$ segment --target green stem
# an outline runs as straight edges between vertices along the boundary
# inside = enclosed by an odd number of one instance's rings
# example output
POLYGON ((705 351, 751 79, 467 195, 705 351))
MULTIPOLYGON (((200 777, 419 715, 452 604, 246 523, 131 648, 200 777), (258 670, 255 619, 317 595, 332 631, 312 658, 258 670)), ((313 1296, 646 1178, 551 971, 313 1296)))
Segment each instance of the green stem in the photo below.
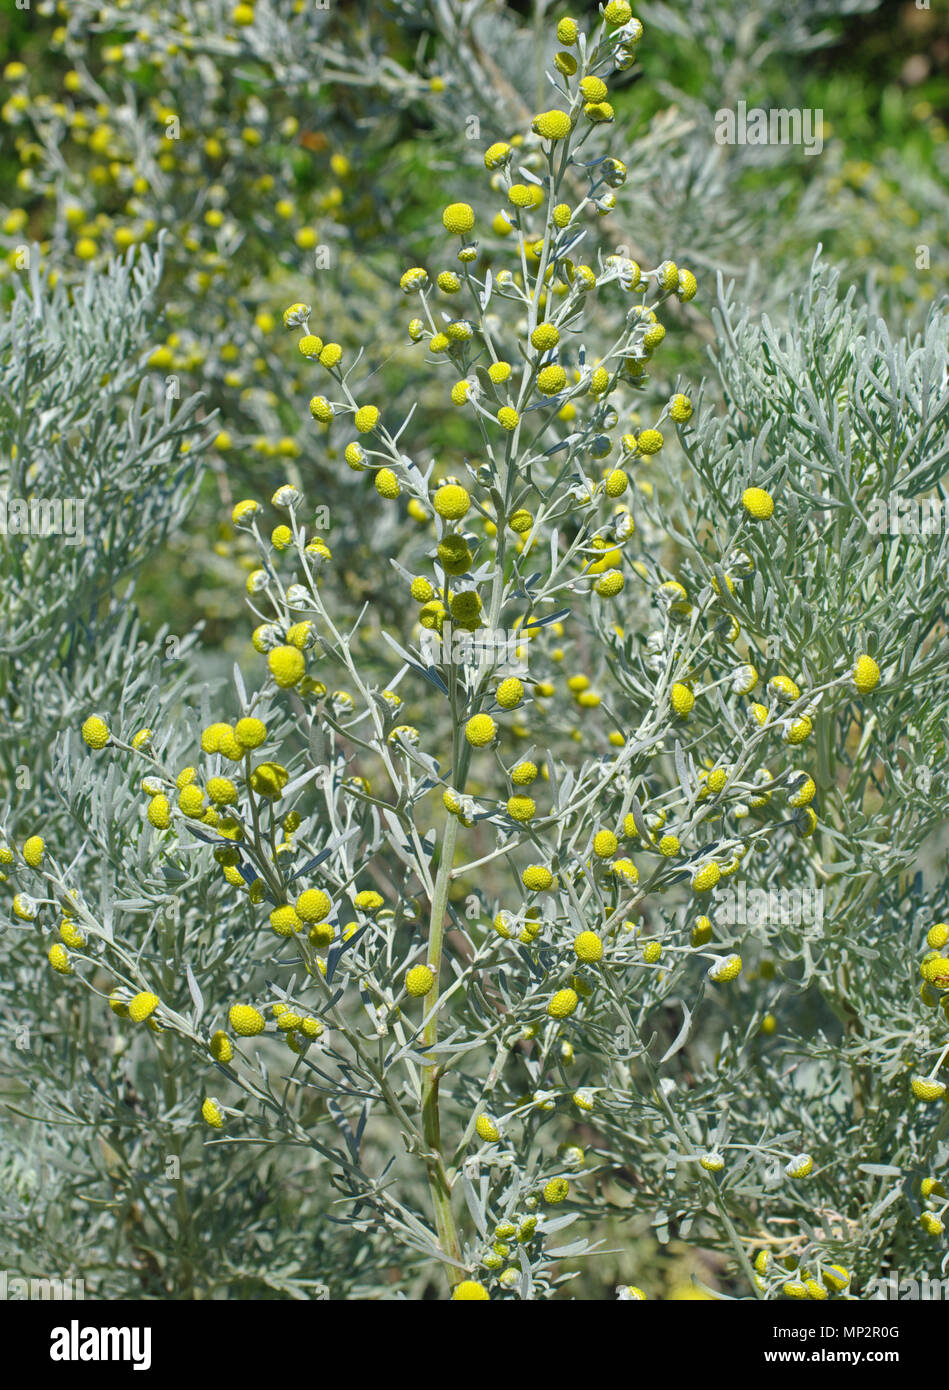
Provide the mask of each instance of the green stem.
MULTIPOLYGON (((448 1281, 453 1287, 463 1276, 461 1249, 451 1203, 451 1194, 442 1156, 438 1089, 439 1085, 439 1069, 436 1061, 424 1067, 422 1078, 421 1104, 423 1132, 427 1149, 426 1165, 437 1231, 443 1251, 459 1265, 448 1265, 448 1281)), ((458 819, 452 815, 446 827, 441 849, 441 857, 433 893, 428 943, 428 962, 439 988, 448 893, 459 824, 458 819)), ((434 1047, 438 1038, 439 1011, 437 999, 423 1030, 424 1048, 434 1047)))

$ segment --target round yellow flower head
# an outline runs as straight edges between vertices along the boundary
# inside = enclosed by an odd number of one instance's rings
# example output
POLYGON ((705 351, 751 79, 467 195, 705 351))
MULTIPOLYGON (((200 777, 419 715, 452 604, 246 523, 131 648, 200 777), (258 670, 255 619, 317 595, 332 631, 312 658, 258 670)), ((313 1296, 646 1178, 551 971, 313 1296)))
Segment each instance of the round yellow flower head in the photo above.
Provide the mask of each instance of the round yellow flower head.
POLYGON ((142 991, 135 995, 128 1004, 128 1016, 135 1022, 141 1022, 148 1019, 159 1005, 160 1001, 157 995, 149 991, 142 991))
POLYGON ((103 720, 97 716, 91 716, 83 723, 81 732, 83 739, 90 748, 97 750, 101 749, 109 742, 111 735, 109 728, 103 720))
POLYGON ((435 979, 434 973, 428 965, 418 965, 408 971, 405 978, 405 987, 409 995, 415 998, 422 998, 428 995, 434 987, 435 979))
POLYGON ((532 346, 540 352, 546 352, 552 349, 559 343, 560 335, 556 327, 552 323, 545 322, 538 325, 530 335, 532 346))
POLYGON ((65 945, 74 949, 81 949, 85 944, 86 937, 68 918, 64 918, 59 927, 60 937, 65 945))
POLYGON ((450 233, 462 235, 472 230, 475 218, 473 209, 467 203, 456 203, 448 205, 444 210, 442 216, 443 226, 450 233))
POLYGON ((114 989, 110 994, 108 1002, 110 1010, 117 1016, 121 1018, 128 1018, 128 1007, 124 997, 124 992, 119 989, 114 989))
POLYGON ((206 809, 204 795, 200 788, 192 783, 183 787, 178 798, 178 805, 183 814, 191 818, 197 818, 203 815, 206 809))
POLYGON ((428 283, 428 273, 423 267, 414 267, 404 272, 400 280, 400 288, 404 294, 421 291, 428 283))
POLYGON ((335 927, 328 921, 314 923, 309 929, 308 938, 311 944, 318 948, 326 948, 332 943, 336 935, 335 927))
POLYGON ((469 494, 465 488, 456 484, 446 484, 438 488, 434 496, 433 502, 436 512, 445 519, 452 520, 458 520, 464 517, 470 509, 471 501, 469 494))
POLYGON ((298 349, 302 355, 311 358, 317 357, 323 348, 323 341, 319 336, 312 334, 307 334, 298 341, 298 349))
POLYGON ((511 771, 511 779, 514 784, 520 786, 526 786, 531 784, 536 778, 538 774, 537 766, 532 762, 526 761, 518 764, 511 771))
POLYGON ((923 978, 930 984, 941 990, 949 990, 949 958, 943 956, 935 955, 924 961, 920 968, 923 978))
POLYGON ((482 602, 478 593, 473 590, 466 590, 453 595, 450 601, 450 609, 452 617, 459 626, 475 629, 480 625, 480 615, 482 611, 482 602))
POLYGON ((805 1152, 792 1157, 785 1166, 785 1174, 792 1179, 802 1179, 810 1175, 813 1170, 813 1157, 805 1152))
POLYGON ((384 899, 381 894, 373 890, 364 890, 356 894, 353 905, 358 909, 368 913, 375 913, 384 906, 384 899))
POLYGON ((784 736, 786 742, 792 745, 797 745, 804 742, 813 732, 813 723, 809 716, 803 715, 797 719, 791 721, 786 730, 784 736))
POLYGON ((217 1129, 223 1128, 224 1124, 224 1119, 223 1112, 218 1102, 214 1099, 209 1097, 203 1101, 201 1113, 206 1123, 211 1127, 217 1129))
POLYGON ((629 884, 634 885, 639 881, 639 872, 632 860, 628 858, 624 857, 614 861, 610 867, 613 874, 623 879, 629 884))
POLYGON ((553 882, 553 875, 547 867, 540 865, 531 865, 524 870, 521 877, 525 887, 532 892, 544 891, 550 888, 553 882))
POLYGON ((497 1142, 501 1136, 495 1120, 486 1114, 478 1115, 475 1126, 476 1132, 483 1142, 490 1143, 497 1142))
POLYGON ((171 808, 167 797, 162 794, 158 794, 150 799, 147 809, 147 817, 149 821, 155 828, 164 830, 169 828, 171 823, 171 808))
POLYGON ((232 779, 221 777, 210 778, 207 784, 207 791, 209 799, 217 806, 230 805, 235 804, 238 798, 238 790, 232 779))
POLYGON ((523 824, 534 817, 536 812, 536 804, 532 796, 508 796, 507 801, 507 815, 523 824))
POLYGON ((386 468, 381 468, 376 472, 374 484, 378 494, 387 500, 394 500, 398 498, 401 492, 400 484, 393 470, 386 468))
POLYGON ((911 1089, 916 1099, 926 1102, 930 1102, 942 1099, 945 1095, 947 1089, 946 1084, 931 1077, 921 1077, 917 1076, 912 1078, 911 1089))
POLYGON ((691 936, 691 944, 694 946, 700 946, 709 940, 713 933, 713 929, 711 921, 706 915, 700 915, 696 920, 693 926, 691 936))
POLYGON ((945 1228, 942 1220, 933 1213, 929 1212, 923 1212, 920 1217, 920 1224, 923 1230, 928 1234, 932 1236, 938 1236, 942 1234, 945 1228))
POLYGON ((283 323, 286 328, 291 329, 299 326, 307 320, 311 311, 310 306, 300 302, 294 302, 283 312, 283 323))
POLYGON ((564 390, 567 383, 566 373, 563 367, 556 365, 550 365, 541 369, 536 380, 537 389, 544 395, 553 396, 564 390))
POLYGON ((676 715, 683 719, 691 713, 695 703, 695 696, 689 687, 681 683, 674 683, 670 692, 670 702, 676 715))
POLYGON ((289 903, 276 906, 271 912, 269 919, 273 929, 279 936, 288 937, 301 929, 302 923, 294 908, 289 903))
POLYGON ((418 576, 412 580, 410 588, 411 597, 417 602, 422 603, 427 603, 434 599, 435 595, 435 591, 429 580, 423 576, 418 576))
POLYGON ((579 90, 588 102, 602 102, 608 96, 608 88, 601 78, 592 75, 583 78, 579 84, 579 90))
POLYGON ((550 1017, 557 1020, 563 1019, 571 1015, 577 1007, 579 1002, 579 996, 573 988, 566 988, 556 992, 548 1003, 547 1012, 550 1017))
POLYGON ((483 713, 472 716, 467 722, 465 728, 465 735, 468 742, 475 747, 485 747, 490 745, 496 737, 497 729, 495 721, 488 715, 483 713))
POLYGON ((737 978, 742 969, 742 958, 735 953, 728 956, 717 959, 708 970, 708 977, 716 983, 723 983, 730 982, 737 978))
POLYGON ((329 896, 320 888, 309 888, 296 899, 296 907, 297 913, 304 922, 323 922, 329 915, 329 896))
POLYGON ((507 142, 496 142, 489 146, 485 153, 484 158, 485 167, 492 170, 499 167, 509 159, 512 153, 512 148, 507 142))
POLYGON ((571 119, 567 113, 559 109, 552 109, 535 116, 532 122, 532 130, 543 139, 551 141, 563 140, 571 131, 571 119))
POLYGON ((375 429, 381 416, 377 407, 373 405, 367 405, 356 410, 354 417, 354 423, 357 430, 361 433, 368 433, 375 429))
POLYGON ((259 747, 267 738, 267 729, 263 722, 259 719, 252 717, 246 717, 239 720, 234 727, 234 734, 243 749, 253 749, 259 747))
POLYGON ((585 931, 578 934, 573 943, 575 953, 580 960, 587 963, 595 963, 601 960, 603 953, 603 942, 595 932, 585 931))
POLYGON ((880 669, 877 663, 870 656, 863 654, 858 657, 853 672, 853 682, 856 689, 860 694, 866 694, 875 689, 880 679, 880 669))
POLYGON ((22 850, 24 861, 32 868, 37 869, 42 862, 45 846, 44 840, 38 835, 32 835, 24 843, 22 850))
POLYGON ((254 1007, 247 1005, 232 1005, 229 1011, 229 1022, 232 1029, 239 1036, 253 1036, 262 1032, 266 1025, 263 1015, 254 1007))
POLYGON ((533 209, 539 206, 544 197, 543 191, 538 185, 530 184, 515 183, 508 189, 507 196, 509 201, 513 206, 523 210, 533 209))
POLYGON ((705 1153, 701 1156, 699 1161, 702 1168, 709 1172, 715 1173, 723 1170, 725 1166, 725 1161, 721 1154, 716 1151, 710 1151, 705 1153))
POLYGON ((523 699, 524 693, 523 683, 516 677, 508 677, 499 684, 496 693, 496 699, 499 706, 505 709, 513 709, 520 705, 523 699))
POLYGON ((816 792, 816 785, 812 777, 802 771, 793 774, 788 784, 789 793, 788 798, 789 804, 795 807, 807 806, 813 799, 816 792))
POLYGON ((287 645, 283 645, 274 648, 268 653, 267 660, 268 667, 276 685, 282 688, 291 688, 299 683, 305 673, 305 660, 303 655, 297 648, 287 645))
POLYGON ((823 1282, 834 1292, 841 1292, 849 1286, 851 1279, 850 1273, 842 1265, 836 1264, 823 1268, 822 1273, 823 1282))
POLYGON ((928 946, 938 951, 942 949, 949 941, 949 924, 943 923, 936 923, 929 930, 926 938, 928 946))
POLYGON ((698 286, 696 277, 692 271, 681 267, 678 272, 676 293, 680 300, 686 302, 691 301, 696 295, 698 286))
POLYGON ((489 1301, 489 1293, 482 1283, 471 1280, 463 1280, 453 1287, 452 1296, 452 1301, 489 1301))
POLYGON ((213 1059, 223 1064, 230 1062, 234 1054, 233 1044, 227 1034, 222 1030, 217 1030, 213 1035, 209 1043, 209 1051, 213 1059))
POLYGON ((743 492, 741 500, 745 509, 752 518, 759 520, 769 519, 774 513, 774 501, 770 494, 761 488, 751 487, 743 492))
POLYGON ((800 688, 788 675, 780 674, 768 680, 767 689, 769 696, 784 703, 792 703, 800 698, 800 688))
POLYGON ((598 858, 607 859, 617 852, 618 846, 618 838, 613 831, 605 829, 597 832, 593 839, 593 852, 598 858))
POLYGON ((562 1176, 548 1181, 543 1190, 543 1198, 546 1203, 553 1205, 562 1203, 569 1196, 570 1186, 569 1181, 562 1176))
POLYGON ((648 1301, 646 1293, 639 1286, 630 1285, 620 1287, 617 1296, 619 1301, 648 1301))
POLYGON ((50 947, 48 954, 48 961, 53 970, 64 975, 71 974, 73 970, 72 964, 67 950, 61 943, 57 943, 50 947))
POLYGON ((618 595, 625 586, 625 577, 619 569, 611 569, 597 579, 594 586, 596 593, 605 598, 612 598, 618 595))

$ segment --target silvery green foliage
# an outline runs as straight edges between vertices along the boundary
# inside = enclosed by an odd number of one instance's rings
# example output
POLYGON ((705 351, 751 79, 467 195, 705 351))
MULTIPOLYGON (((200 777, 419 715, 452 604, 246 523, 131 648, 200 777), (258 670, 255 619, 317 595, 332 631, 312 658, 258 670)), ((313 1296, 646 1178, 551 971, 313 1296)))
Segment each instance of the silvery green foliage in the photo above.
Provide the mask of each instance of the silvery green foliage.
MULTIPOLYGON (((5 844, 37 831, 54 839, 69 862, 77 858, 95 875, 88 826, 62 798, 64 784, 52 770, 64 729, 76 727, 89 707, 137 711, 146 689, 154 703, 174 708, 186 678, 184 662, 166 663, 165 632, 144 639, 131 600, 136 571, 187 514, 201 470, 203 429, 197 422, 198 399, 185 402, 141 374, 155 324, 154 303, 162 268, 161 256, 144 251, 99 273, 90 271, 75 288, 52 287, 34 257, 0 330, 0 434, 2 438, 4 510, 2 656, 4 701, 2 830, 5 844), (22 514, 19 499, 35 505, 22 514), (12 534, 25 515, 27 529, 12 534)), ((2 937, 3 1043, 8 1111, 3 1120, 4 1146, 12 1165, 3 1177, 5 1267, 31 1273, 83 1276, 113 1293, 136 1288, 135 1256, 115 1253, 142 1211, 131 1191, 115 1209, 102 1148, 129 1109, 127 1093, 106 1087, 95 1066, 107 1055, 83 1011, 62 1011, 47 974, 36 970, 35 943, 27 945, 23 922, 7 920, 2 937)), ((100 815, 113 806, 112 788, 103 784, 93 799, 100 815)), ((110 844, 118 859, 122 837, 113 833, 110 844)), ((176 644, 185 657, 190 642, 176 644)))
MULTIPOLYGON (((632 1097, 635 1124, 616 1124, 613 1155, 627 1161, 680 1234, 712 1210, 693 1154, 735 1148, 715 1186, 718 1217, 744 1233, 767 1230, 774 1217, 789 1219, 786 1245, 804 1267, 835 1260, 856 1268, 863 1288, 885 1268, 917 1278, 946 1269, 945 1243, 919 1233, 920 1180, 949 1159, 944 1122, 909 1092, 909 1073, 925 1075, 941 1056, 948 1029, 934 992, 921 1001, 917 965, 929 926, 946 916, 947 873, 931 846, 949 811, 949 758, 945 719, 949 655, 942 637, 949 547, 940 485, 949 451, 949 379, 946 312, 934 311, 920 336, 904 341, 857 307, 855 290, 842 292, 836 275, 818 264, 780 327, 736 310, 729 290, 720 293, 716 363, 726 410, 680 432, 692 472, 677 506, 663 515, 690 592, 719 577, 736 548, 736 501, 752 481, 777 497, 787 524, 743 540, 755 569, 722 603, 739 620, 753 663, 793 672, 803 691, 818 688, 845 651, 873 650, 885 674, 875 705, 795 702, 815 713, 813 763, 819 821, 814 841, 797 838, 789 821, 752 847, 755 883, 784 892, 784 911, 739 898, 731 887, 715 892, 724 909, 749 902, 749 926, 734 925, 728 942, 762 974, 769 1009, 794 1011, 793 1035, 772 1047, 759 1034, 760 1015, 730 1009, 711 1036, 694 1029, 695 996, 672 971, 660 995, 668 1013, 634 1019, 640 1032, 672 1033, 681 1010, 692 1033, 651 1097, 632 1097), (772 1152, 782 1142, 815 1155, 815 1177, 789 1191, 772 1152), (649 1164, 640 1135, 663 1130, 668 1120, 676 1129, 657 1145, 668 1165, 649 1164), (804 915, 787 919, 787 890, 802 894, 804 915), (931 887, 924 892, 919 864, 930 866, 931 887), (805 909, 821 892, 820 920, 805 909)), ((728 735, 721 707, 693 724, 694 749, 718 752, 728 735)), ((739 735, 754 764, 776 770, 774 741, 755 732, 739 735)), ((773 1267, 769 1289, 779 1289, 789 1274, 773 1267)))
POLYGON ((89 272, 77 287, 51 286, 34 248, 27 280, 16 285, 9 314, 0 327, 0 481, 6 534, 0 563, 5 595, 0 631, 0 661, 9 698, 2 755, 8 785, 22 766, 33 780, 42 776, 49 742, 72 715, 79 690, 96 698, 122 689, 127 658, 137 641, 119 590, 183 519, 195 494, 201 462, 198 398, 180 401, 176 382, 142 378, 142 363, 153 331, 155 298, 162 272, 161 250, 112 262, 104 273, 89 272))

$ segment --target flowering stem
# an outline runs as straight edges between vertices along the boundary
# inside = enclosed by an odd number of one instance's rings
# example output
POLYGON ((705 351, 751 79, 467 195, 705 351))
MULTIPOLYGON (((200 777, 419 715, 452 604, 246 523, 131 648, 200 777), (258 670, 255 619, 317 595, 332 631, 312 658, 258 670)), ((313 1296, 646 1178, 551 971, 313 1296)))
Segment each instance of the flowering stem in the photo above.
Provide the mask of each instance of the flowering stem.
MULTIPOLYGON (((438 1088, 439 1084, 439 1065, 435 1060, 423 1069, 421 1094, 422 1124, 427 1150, 426 1162, 437 1232, 444 1252, 454 1263, 448 1266, 449 1283, 453 1286, 463 1278, 461 1248, 451 1203, 451 1192, 442 1158, 438 1088)), ((456 816, 449 816, 443 836, 439 863, 432 895, 428 945, 428 963, 435 977, 435 988, 439 990, 448 895, 460 822, 456 816)), ((450 683, 453 717, 452 762, 454 787, 463 791, 466 780, 470 749, 461 736, 456 706, 454 673, 452 670, 450 683)), ((438 1038, 439 1002, 437 997, 423 1030, 423 1050, 435 1046, 438 1038)))
MULTIPOLYGON (((422 1124, 428 1155, 426 1161, 437 1232, 444 1252, 460 1265, 461 1251, 451 1203, 451 1194, 442 1159, 438 1094, 438 1066, 436 1060, 422 1070, 422 1124)), ((428 946, 428 962, 435 976, 437 990, 440 975, 447 896, 459 822, 453 815, 448 821, 442 842, 441 857, 433 894, 428 946)), ((423 1031, 423 1044, 427 1048, 436 1045, 438 1034, 438 1006, 436 1001, 423 1031)), ((463 1270, 454 1264, 448 1267, 449 1283, 454 1285, 462 1278, 463 1270)))

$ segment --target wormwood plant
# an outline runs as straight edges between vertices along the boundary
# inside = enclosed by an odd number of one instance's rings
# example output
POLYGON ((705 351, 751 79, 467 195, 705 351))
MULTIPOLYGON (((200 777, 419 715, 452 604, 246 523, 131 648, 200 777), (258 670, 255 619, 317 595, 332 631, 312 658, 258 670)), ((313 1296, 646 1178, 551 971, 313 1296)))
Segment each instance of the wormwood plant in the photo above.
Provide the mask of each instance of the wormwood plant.
MULTIPOLYGON (((938 501, 949 447, 947 316, 935 309, 918 339, 894 339, 819 262, 780 326, 742 314, 719 285, 717 370, 724 410, 679 383, 646 421, 632 408, 658 388, 667 308, 698 293, 696 276, 668 259, 649 269, 597 243, 627 169, 609 145, 610 74, 631 61, 643 30, 623 0, 612 0, 590 32, 561 19, 551 101, 524 138, 542 157, 532 170, 513 141, 486 148, 486 176, 507 209, 506 264, 482 259, 483 194, 444 207, 438 261, 400 276, 414 307, 406 333, 466 428, 466 447, 412 451, 412 402, 379 400, 371 360, 347 360, 322 315, 296 302, 283 315, 315 377, 310 412, 364 486, 365 527, 380 508, 413 523, 391 560, 405 620, 394 633, 330 585, 334 523, 293 484, 235 506, 233 519, 260 552, 246 585, 262 681, 178 704, 158 686, 93 706, 58 747, 54 786, 73 827, 9 838, 4 852, 24 977, 43 950, 60 989, 57 1023, 95 1044, 56 1093, 46 1059, 45 1113, 80 1128, 108 1124, 108 1211, 122 1211, 124 1232, 104 1218, 95 1232, 155 1296, 216 1296, 262 1286, 287 1296, 379 1294, 394 1263, 402 1294, 431 1290, 459 1299, 560 1297, 602 1242, 603 1221, 721 1251, 728 1266, 719 1297, 851 1298, 891 1268, 919 1275, 944 1267, 946 990, 946 871, 915 872, 946 813, 945 530, 880 529, 880 500, 938 501), (208 1246, 222 1187, 230 1214, 263 1213, 208 1246), (292 1220, 273 1183, 305 1189, 292 1220), (125 1115, 109 1093, 133 1084, 125 1115)), ((654 1293, 623 1274, 622 1300, 654 1293)))

